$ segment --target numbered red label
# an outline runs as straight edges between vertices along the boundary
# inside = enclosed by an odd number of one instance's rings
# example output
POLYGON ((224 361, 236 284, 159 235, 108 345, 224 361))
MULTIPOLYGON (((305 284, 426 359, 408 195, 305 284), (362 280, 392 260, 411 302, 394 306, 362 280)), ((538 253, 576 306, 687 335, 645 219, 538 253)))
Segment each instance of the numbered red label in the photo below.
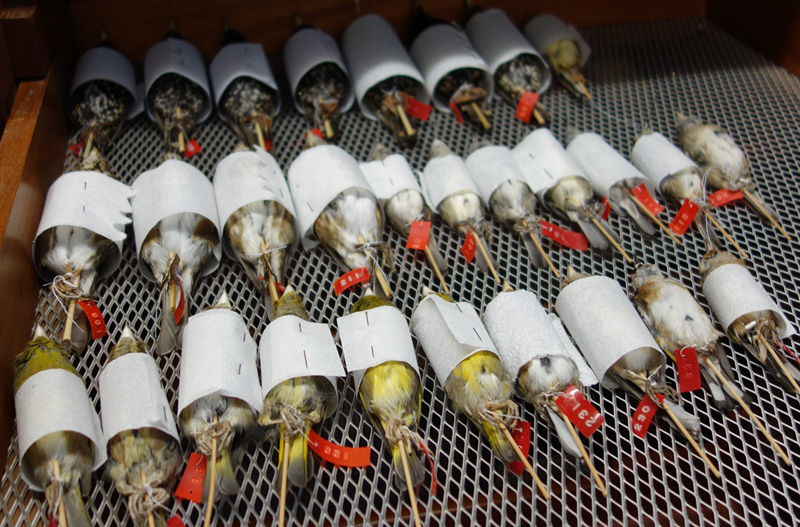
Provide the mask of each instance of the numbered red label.
POLYGON ((198 142, 194 139, 190 139, 185 146, 184 154, 187 159, 192 157, 197 154, 201 153, 202 149, 198 142))
POLYGON ((362 468, 370 465, 371 447, 347 447, 335 444, 324 439, 311 429, 308 435, 308 445, 321 459, 339 466, 355 468, 362 468))
MULTIPOLYGON (((632 426, 633 432, 637 437, 644 438, 652 420, 658 408, 655 402, 646 394, 639 404, 632 418, 632 426)), ((664 397, 663 395, 657 394, 659 401, 663 401, 664 397)))
POLYGON ((533 92, 525 91, 518 104, 515 115, 515 118, 525 123, 529 122, 535 106, 538 101, 539 95, 533 92))
POLYGON ((185 308, 185 296, 183 288, 182 283, 179 283, 175 285, 178 288, 180 296, 176 307, 174 312, 175 324, 180 325, 182 319, 184 314, 185 308))
POLYGON ((460 110, 454 101, 450 101, 449 107, 452 111, 458 123, 463 123, 463 118, 462 114, 460 110))
POLYGON ((366 267, 362 267, 349 272, 337 279, 334 283, 334 291, 337 296, 344 291, 356 285, 365 284, 369 282, 370 276, 368 269, 366 267))
POLYGON ((427 247, 431 226, 431 221, 412 221, 410 228, 408 238, 406 245, 407 248, 417 250, 423 250, 427 247))
POLYGON ((195 452, 191 452, 187 465, 180 482, 174 493, 175 497, 180 499, 184 499, 198 503, 202 503, 207 469, 207 458, 203 455, 195 452))
POLYGON ((700 389, 702 385, 701 380, 701 375, 697 356, 695 348, 688 347, 676 351, 674 354, 678 373, 679 391, 683 393, 700 389))
POLYGON ((648 191, 644 182, 631 190, 632 193, 637 199, 649 212, 655 216, 665 210, 665 208, 655 201, 648 191))
POLYGON ((607 221, 610 215, 610 202, 604 197, 603 196, 600 211, 601 216, 604 221, 607 221))
POLYGON ((84 143, 80 142, 76 144, 71 144, 70 143, 69 148, 76 157, 79 157, 81 153, 83 146, 83 144, 84 143))
POLYGON ((265 151, 269 151, 270 150, 272 145, 271 143, 271 139, 265 139, 264 145, 264 149, 265 151))
POLYGON ((728 189, 721 189, 708 196, 708 201, 711 206, 716 208, 736 200, 744 199, 743 191, 732 191, 728 189))
MULTIPOLYGON (((531 430, 531 424, 522 420, 518 420, 515 429, 512 434, 513 438, 526 458, 528 455, 530 446, 531 430)), ((521 475, 525 469, 524 463, 521 461, 515 461, 508 464, 509 470, 518 475, 521 475)))
POLYGON ((555 403, 567 417, 580 431, 584 437, 588 438, 604 423, 605 419, 597 410, 574 385, 570 385, 555 401, 555 403))
POLYGON ((428 118, 432 110, 432 106, 424 103, 411 97, 407 98, 406 114, 411 117, 416 118, 422 121, 427 121, 428 118))
POLYGON ((169 527, 185 527, 185 525, 181 518, 179 516, 175 515, 170 518, 166 521, 166 526, 169 527))
POLYGON ((699 206, 689 199, 685 199, 683 204, 673 220, 671 222, 669 226, 672 231, 679 235, 683 235, 687 231, 695 217, 699 211, 699 206))
POLYGON ((466 236, 465 240, 460 250, 460 251, 465 257, 468 263, 470 263, 473 261, 475 254, 477 245, 474 237, 471 231, 467 228, 466 236))
POLYGON ((589 247, 588 239, 583 234, 567 230, 545 221, 541 221, 542 235, 552 240, 561 245, 575 250, 586 251, 589 247))
POLYGON ((96 303, 90 300, 88 301, 79 301, 78 304, 84 312, 88 318, 91 330, 92 339, 98 339, 104 337, 107 333, 106 323, 100 310, 96 303))
POLYGON ((311 130, 312 134, 322 139, 324 139, 324 135, 323 134, 319 128, 315 128, 311 130))

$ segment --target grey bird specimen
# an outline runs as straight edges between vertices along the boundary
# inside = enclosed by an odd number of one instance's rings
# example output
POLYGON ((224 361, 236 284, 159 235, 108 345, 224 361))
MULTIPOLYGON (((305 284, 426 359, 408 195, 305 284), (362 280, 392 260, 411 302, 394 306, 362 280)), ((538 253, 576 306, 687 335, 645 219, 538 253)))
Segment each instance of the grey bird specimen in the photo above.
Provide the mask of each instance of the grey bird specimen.
POLYGON ((727 411, 736 407, 738 403, 725 385, 718 378, 713 369, 725 376, 729 384, 735 389, 738 396, 749 403, 750 399, 735 383, 732 369, 723 348, 717 340, 724 335, 716 329, 710 318, 683 284, 666 276, 654 265, 642 265, 633 275, 631 285, 634 292, 633 301, 642 318, 661 347, 670 355, 686 347, 696 348, 702 376, 712 396, 712 404, 721 411, 727 411), (713 362, 714 368, 709 367, 708 362, 713 362))

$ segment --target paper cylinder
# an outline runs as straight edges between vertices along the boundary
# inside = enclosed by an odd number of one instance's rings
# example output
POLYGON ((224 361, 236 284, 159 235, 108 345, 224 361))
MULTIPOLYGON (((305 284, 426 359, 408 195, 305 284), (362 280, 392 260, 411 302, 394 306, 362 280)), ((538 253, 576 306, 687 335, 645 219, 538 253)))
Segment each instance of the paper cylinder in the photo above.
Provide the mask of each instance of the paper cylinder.
POLYGON ((380 161, 371 161, 360 164, 360 168, 377 198, 383 202, 393 197, 398 193, 404 190, 415 190, 421 193, 421 188, 406 158, 400 154, 393 154, 380 161))
POLYGON ((659 133, 653 132, 639 136, 631 150, 631 161, 651 182, 659 190, 663 180, 667 177, 689 167, 696 167, 696 164, 668 139, 659 133))
POLYGON ((510 149, 504 146, 497 146, 493 145, 480 148, 468 156, 465 161, 466 166, 484 202, 488 204, 494 192, 505 182, 511 180, 521 181, 527 184, 527 180, 516 161, 510 149))
POLYGON ((582 170, 575 164, 561 144, 548 128, 540 128, 531 133, 512 150, 515 159, 522 170, 532 190, 541 198, 547 190, 553 186, 561 179, 565 177, 576 176, 586 177, 582 170))
POLYGON ((567 147, 566 151, 575 162, 583 171, 597 193, 608 198, 611 187, 623 181, 628 183, 631 188, 643 183, 650 194, 654 195, 655 187, 651 181, 602 138, 598 133, 586 132, 576 136, 567 147))
POLYGON ((469 191, 479 195, 479 191, 472 179, 463 159, 455 154, 450 154, 443 157, 437 157, 429 161, 420 177, 423 193, 430 207, 437 211, 442 201, 452 195, 460 192, 469 191))
POLYGON ((169 73, 174 73, 184 77, 196 84, 205 92, 206 98, 198 116, 198 122, 203 122, 210 116, 212 108, 211 94, 204 61, 198 49, 185 40, 177 38, 167 38, 152 46, 147 52, 144 63, 145 106, 150 119, 155 121, 155 115, 149 105, 146 97, 155 81, 162 76, 169 73))
POLYGON ((209 69, 209 75, 213 89, 215 102, 221 119, 223 116, 220 109, 220 100, 231 83, 239 77, 248 77, 261 82, 273 90, 274 116, 279 113, 281 106, 280 92, 275 78, 261 44, 257 43, 240 42, 228 44, 220 50, 210 64, 209 69))

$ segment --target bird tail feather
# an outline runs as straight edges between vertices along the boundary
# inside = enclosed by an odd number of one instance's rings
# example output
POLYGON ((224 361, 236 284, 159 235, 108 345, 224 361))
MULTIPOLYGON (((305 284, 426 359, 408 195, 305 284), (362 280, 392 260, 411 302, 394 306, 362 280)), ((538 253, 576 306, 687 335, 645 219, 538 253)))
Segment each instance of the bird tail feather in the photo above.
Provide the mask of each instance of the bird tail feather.
MULTIPOLYGON (((402 492, 407 491, 407 485, 403 466, 401 453, 402 443, 395 443, 391 448, 394 471, 394 482, 397 489, 402 492)), ((412 486, 416 487, 421 484, 424 478, 424 467, 416 449, 406 449, 410 476, 412 486)))
POLYGON ((502 460, 505 464, 516 460, 516 452, 501 429, 489 421, 482 420, 482 428, 496 456, 502 460))
MULTIPOLYGON (((82 498, 78 486, 76 486, 64 493, 63 499, 68 527, 91 527, 92 524, 89 518, 82 498)), ((57 510, 53 514, 57 517, 57 510)))
POLYGON ((182 345, 182 331, 188 321, 189 309, 189 294, 184 288, 180 280, 172 277, 162 288, 161 292, 162 304, 162 310, 161 329, 156 346, 156 351, 158 355, 164 355, 176 349, 180 349, 182 345), (170 289, 171 285, 175 287, 177 292, 174 309, 170 309, 170 289))

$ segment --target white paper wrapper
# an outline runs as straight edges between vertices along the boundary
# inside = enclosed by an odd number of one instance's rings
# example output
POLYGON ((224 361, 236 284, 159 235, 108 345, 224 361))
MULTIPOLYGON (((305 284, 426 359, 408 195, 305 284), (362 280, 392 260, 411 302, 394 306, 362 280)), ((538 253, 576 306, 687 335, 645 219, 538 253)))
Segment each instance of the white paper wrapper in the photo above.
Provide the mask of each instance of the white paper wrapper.
POLYGON ((571 38, 577 42, 583 59, 584 65, 587 63, 591 53, 591 49, 585 40, 575 27, 566 23, 552 14, 544 14, 533 18, 524 26, 523 31, 526 37, 533 45, 537 49, 542 52, 545 52, 549 45, 558 40, 565 38, 571 38))
POLYGON ((219 109, 221 98, 230 84, 239 77, 249 77, 261 82, 275 91, 273 99, 274 107, 273 115, 278 115, 281 105, 280 95, 277 83, 261 44, 257 43, 242 42, 228 44, 221 49, 209 65, 209 75, 213 89, 215 102, 221 119, 223 116, 219 109))
POLYGON ((421 192, 421 188, 406 158, 400 154, 393 154, 382 160, 365 162, 360 164, 361 170, 377 198, 383 203, 401 191, 410 189, 421 192))
POLYGON ((528 183, 526 179, 509 148, 502 146, 493 145, 480 148, 468 156, 465 161, 466 166, 484 202, 488 204, 493 194, 500 185, 510 180, 516 180, 528 183))
POLYGON ((661 183, 666 177, 696 164, 666 137, 659 133, 654 132, 639 137, 631 150, 631 161, 652 183, 659 190, 661 183))
POLYGON ((129 111, 127 118, 131 119, 137 116, 145 111, 144 105, 145 93, 144 86, 144 82, 140 80, 136 85, 135 99, 133 104, 129 111))
MULTIPOLYGON (((223 230, 230 216, 240 208, 251 203, 263 201, 277 201, 290 212, 295 220, 296 239, 300 237, 299 226, 296 220, 296 215, 288 186, 278 163, 271 155, 257 146, 255 151, 235 152, 222 159, 217 166, 213 181, 215 198, 221 226, 223 230)), ((236 256, 230 245, 230 240, 224 235, 223 246, 226 254, 235 260, 236 256)))
POLYGON ((547 190, 557 183, 562 177, 577 176, 586 177, 582 170, 575 164, 561 144, 548 128, 540 128, 531 133, 512 150, 514 157, 528 181, 532 190, 541 198, 547 190))
POLYGON ((188 406, 200 398, 215 394, 238 399, 248 404, 256 413, 261 411, 262 401, 256 361, 256 343, 252 337, 242 316, 233 311, 225 309, 212 309, 190 317, 183 334, 183 346, 181 360, 178 415, 188 406))
MULTIPOLYGON (((123 242, 126 238, 125 228, 131 221, 130 215, 132 211, 130 200, 135 193, 130 187, 100 172, 86 171, 78 171, 64 174, 55 180, 48 191, 44 207, 33 245, 34 253, 41 234, 48 229, 59 226, 83 227, 116 243, 119 251, 113 263, 107 267, 103 276, 107 276, 117 269, 121 260, 123 242)), ((37 272, 42 279, 49 280, 52 276, 35 262, 37 272)))
POLYGON ((578 135, 571 141, 566 150, 569 155, 583 171, 598 194, 608 197, 611 187, 625 180, 634 187, 644 183, 650 194, 655 195, 655 187, 651 181, 602 138, 598 133, 586 132, 578 135))
POLYGON ((704 296, 708 299, 710 308, 723 327, 727 330, 740 317, 747 314, 762 310, 774 312, 779 321, 778 334, 781 339, 793 336, 796 332, 796 328, 786 317, 782 310, 765 291, 761 285, 750 273, 746 267, 736 264, 725 264, 711 271, 704 281, 702 286, 704 296))
MULTIPOLYGON (((212 183, 199 171, 188 163, 175 160, 166 160, 158 167, 140 174, 132 185, 135 195, 132 201, 133 221, 137 255, 140 255, 142 243, 153 228, 164 218, 179 213, 197 213, 211 221, 216 228, 218 235, 221 231, 212 183)), ((208 275, 218 267, 221 256, 221 247, 217 246, 201 272, 201 276, 208 275)), ((144 275, 151 280, 156 280, 146 263, 139 257, 139 266, 144 275)))
POLYGON ((428 93, 432 96, 433 103, 439 111, 450 112, 449 101, 436 97, 435 90, 442 78, 452 71, 465 68, 472 68, 483 71, 484 87, 487 91, 487 100, 493 95, 494 80, 492 74, 487 65, 475 50, 464 32, 452 25, 438 24, 426 29, 416 37, 410 48, 410 54, 423 76, 428 93))
MULTIPOLYGON (((149 93, 154 82, 163 75, 169 73, 175 73, 184 77, 200 86, 206 95, 206 100, 198 116, 198 122, 203 122, 210 116, 212 108, 211 93, 205 66, 202 56, 195 46, 184 40, 175 38, 168 38, 157 43, 150 48, 145 56, 144 69, 145 93, 149 93)), ((155 120, 155 116, 145 97, 145 106, 151 120, 155 120)))
POLYGON ((423 195, 432 209, 436 210, 444 199, 454 194, 465 191, 471 191, 480 196, 479 190, 472 179, 463 158, 454 154, 450 154, 446 156, 434 158, 428 162, 420 176, 421 186, 423 190, 423 195))
POLYGON ((357 189, 374 197, 371 187, 360 170, 358 162, 347 152, 335 145, 321 145, 302 152, 289 168, 287 180, 297 215, 300 231, 303 235, 303 246, 308 249, 316 246, 317 242, 312 239, 314 222, 331 201, 342 192, 351 189, 357 189))
POLYGON ((342 51, 352 78, 356 96, 362 114, 371 119, 376 120, 377 116, 363 101, 370 88, 391 77, 402 76, 414 79, 418 84, 418 89, 412 94, 415 99, 425 103, 429 103, 430 97, 425 88, 422 76, 400 40, 389 23, 377 15, 369 14, 356 19, 345 31, 342 38, 342 51))
POLYGON ((348 371, 353 373, 356 391, 358 391, 365 372, 369 368, 390 361, 404 362, 412 367, 419 378, 419 371, 416 355, 410 334, 407 320, 399 310, 390 306, 384 306, 340 317, 337 322, 343 352, 348 371))
POLYGON ((354 93, 347 68, 335 40, 325 32, 314 27, 300 30, 292 35, 286 43, 283 50, 283 61, 296 109, 302 114, 302 105, 295 95, 299 83, 306 74, 317 65, 325 63, 332 63, 337 65, 344 73, 348 80, 346 87, 346 92, 342 103, 341 112, 343 113, 350 109, 354 101, 354 93))
MULTIPOLYGON (((288 315, 277 318, 269 324, 262 335, 259 348, 262 377, 262 401, 276 385, 287 380, 300 377, 313 376, 326 377, 335 389, 335 378, 346 375, 329 327, 325 324, 309 322, 293 315, 288 315)), ((333 401, 332 406, 337 404, 333 401)))
POLYGON ((21 461, 21 474, 26 483, 36 491, 44 491, 35 482, 32 469, 25 460, 25 455, 32 444, 46 435, 54 432, 67 431, 79 433, 90 439, 93 444, 93 471, 103 465, 107 459, 106 446, 99 418, 89 398, 82 380, 72 373, 61 369, 49 369, 38 373, 27 379, 15 394, 18 450, 21 461))
POLYGON ((415 309, 411 319, 411 330, 417 337, 429 360, 440 383, 444 385, 451 372, 461 362, 478 351, 489 351, 497 355, 497 350, 473 306, 466 302, 455 303, 449 302, 436 295, 430 295, 421 301, 415 309))
POLYGON ((108 363, 99 376, 99 386, 104 437, 107 442, 122 431, 149 428, 158 429, 176 440, 180 441, 172 411, 160 382, 160 372, 153 357, 145 353, 129 353, 108 363))
POLYGON ((483 318, 487 330, 496 346, 503 364, 509 376, 516 381, 521 368, 535 358, 556 355, 562 355, 571 358, 578 367, 581 383, 588 387, 598 383, 597 378, 567 335, 558 317, 546 311, 535 294, 527 291, 501 292, 487 305, 483 318))
POLYGON ((72 86, 70 96, 84 83, 95 80, 105 80, 118 84, 128 91, 135 100, 137 96, 137 87, 135 71, 131 62, 121 53, 114 49, 106 47, 94 47, 82 55, 78 61, 74 70, 72 86))
POLYGON ((532 55, 541 66, 544 77, 537 93, 544 94, 550 86, 552 78, 550 70, 545 60, 516 27, 507 16, 503 10, 494 8, 485 10, 471 16, 466 26, 466 33, 477 51, 486 62, 490 71, 494 76, 500 66, 523 54, 532 55))
POLYGON ((647 327, 619 284, 612 279, 601 276, 593 276, 572 282, 559 293, 556 303, 556 310, 597 377, 605 387, 616 387, 615 383, 604 377, 608 369, 628 352, 641 348, 652 348, 660 353, 662 362, 661 369, 662 376, 666 366, 666 359, 647 327))

